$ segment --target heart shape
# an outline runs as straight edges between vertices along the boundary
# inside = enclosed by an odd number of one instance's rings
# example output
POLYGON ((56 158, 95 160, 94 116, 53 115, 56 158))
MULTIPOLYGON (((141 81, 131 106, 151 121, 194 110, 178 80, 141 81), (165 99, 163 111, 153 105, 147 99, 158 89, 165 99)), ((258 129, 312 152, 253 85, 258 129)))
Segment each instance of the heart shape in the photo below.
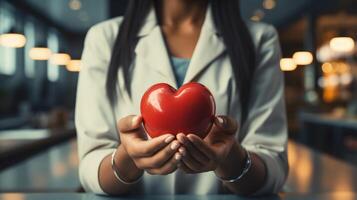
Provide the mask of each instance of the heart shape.
POLYGON ((166 83, 160 83, 152 86, 145 92, 141 100, 141 114, 143 118, 144 127, 146 131, 152 138, 165 134, 171 134, 175 135, 179 133, 190 134, 195 134, 202 138, 204 138, 208 133, 213 123, 215 115, 215 103, 214 98, 210 91, 202 84, 192 82, 184 85, 177 90, 166 83))

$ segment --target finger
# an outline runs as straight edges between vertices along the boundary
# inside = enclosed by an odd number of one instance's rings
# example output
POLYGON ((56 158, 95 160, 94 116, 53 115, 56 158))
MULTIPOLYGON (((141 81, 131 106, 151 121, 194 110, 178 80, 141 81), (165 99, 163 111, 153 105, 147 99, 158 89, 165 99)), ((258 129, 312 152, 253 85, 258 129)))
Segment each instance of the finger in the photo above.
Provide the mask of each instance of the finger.
POLYGON ((166 134, 149 140, 131 140, 129 145, 131 145, 132 152, 132 156, 137 157, 148 157, 153 155, 164 148, 165 147, 175 139, 175 136, 170 134, 166 134))
POLYGON ((195 172, 201 172, 204 168, 205 164, 203 164, 199 163, 196 159, 194 159, 190 152, 187 152, 185 156, 183 157, 182 158, 182 162, 190 169, 195 172))
POLYGON ((118 125, 119 132, 124 133, 130 133, 139 128, 140 128, 141 123, 142 121, 142 117, 138 115, 130 115, 125 117, 124 117, 119 120, 118 125))
POLYGON ((187 152, 185 148, 186 147, 180 147, 179 149, 179 153, 183 156, 185 156, 187 152))
POLYGON ((210 146, 215 145, 220 145, 232 141, 232 137, 234 137, 237 132, 238 126, 238 125, 235 119, 229 117, 223 116, 217 116, 215 119, 213 126, 209 133, 204 139, 210 146))
POLYGON ((141 158, 142 166, 145 168, 160 168, 171 159, 171 158, 177 151, 180 146, 180 144, 177 140, 171 142, 171 143, 161 150, 157 152, 157 153, 150 157, 147 157, 141 158))
POLYGON ((177 135, 177 139, 182 143, 183 143, 185 148, 186 148, 187 152, 189 152, 195 160, 202 164, 209 162, 209 157, 207 156, 195 147, 193 144, 184 134, 181 133, 177 135))
POLYGON ((185 138, 185 135, 182 133, 178 133, 176 136, 177 139, 181 144, 186 145, 187 141, 185 138))
POLYGON ((236 120, 235 119, 228 116, 217 116, 215 119, 214 123, 220 130, 221 131, 228 134, 235 134, 238 128, 238 124, 236 120))
POLYGON ((187 137, 195 147, 211 160, 215 158, 214 153, 212 149, 200 138, 196 135, 193 134, 189 134, 187 137))
POLYGON ((181 161, 181 162, 177 164, 179 165, 177 165, 179 169, 180 169, 186 173, 190 174, 194 174, 195 172, 189 168, 186 164, 181 161))
POLYGON ((180 154, 178 153, 175 154, 175 155, 170 158, 170 160, 161 167, 159 168, 148 169, 147 172, 151 174, 164 175, 170 174, 170 173, 174 172, 177 168, 177 166, 181 159, 182 158, 180 154))
MULTIPOLYGON (((178 163, 177 167, 186 173, 191 174, 196 173, 188 167, 187 168, 186 164, 182 161, 178 163)), ((185 157, 187 153, 186 149, 184 148, 186 147, 180 147, 179 149, 179 153, 183 156, 181 157, 185 157)))

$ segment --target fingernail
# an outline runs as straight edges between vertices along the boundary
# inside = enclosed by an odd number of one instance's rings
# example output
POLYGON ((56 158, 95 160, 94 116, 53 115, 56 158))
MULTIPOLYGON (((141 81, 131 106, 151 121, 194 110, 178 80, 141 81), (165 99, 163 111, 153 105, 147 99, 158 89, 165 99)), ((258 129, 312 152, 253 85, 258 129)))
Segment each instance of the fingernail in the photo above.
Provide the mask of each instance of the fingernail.
POLYGON ((179 146, 180 145, 176 142, 174 142, 173 144, 172 142, 171 148, 172 150, 176 150, 179 146))
POLYGON ((178 141, 184 144, 185 142, 184 135, 183 137, 182 133, 180 133, 177 135, 177 139, 180 140, 178 141))
POLYGON ((225 129, 229 128, 227 126, 227 121, 223 118, 221 117, 217 117, 217 121, 218 121, 220 127, 224 129, 225 129))
POLYGON ((169 143, 174 140, 175 137, 172 135, 168 136, 165 140, 165 143, 169 143))
POLYGON ((186 154, 186 152, 184 148, 180 148, 179 151, 182 155, 183 156, 187 155, 186 154))
POLYGON ((223 126, 224 124, 224 119, 221 117, 217 117, 217 121, 218 119, 219 124, 223 126))
POLYGON ((180 154, 177 154, 176 153, 175 158, 177 161, 181 160, 182 156, 180 154))
POLYGON ((189 141, 189 137, 188 136, 190 135, 184 135, 183 139, 184 139, 185 144, 187 144, 189 141))
POLYGON ((135 126, 138 120, 139 120, 139 116, 134 116, 132 119, 132 126, 135 126))
POLYGON ((190 134, 186 137, 192 142, 193 141, 193 137, 195 137, 191 134, 190 134))

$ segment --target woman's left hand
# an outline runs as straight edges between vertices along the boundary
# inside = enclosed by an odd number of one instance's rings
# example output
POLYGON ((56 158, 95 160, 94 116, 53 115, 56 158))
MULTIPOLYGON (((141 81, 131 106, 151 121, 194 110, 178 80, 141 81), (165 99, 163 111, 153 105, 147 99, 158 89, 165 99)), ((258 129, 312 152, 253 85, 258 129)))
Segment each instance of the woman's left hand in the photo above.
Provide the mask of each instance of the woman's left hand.
POLYGON ((227 157, 231 150, 236 143, 237 145, 235 137, 238 127, 236 120, 232 118, 225 116, 218 116, 215 120, 213 126, 210 131, 208 135, 203 139, 194 134, 188 134, 187 136, 182 133, 178 134, 177 137, 178 141, 184 145, 178 150, 182 155, 181 163, 179 163, 179 168, 188 173, 198 173, 216 170, 227 157))

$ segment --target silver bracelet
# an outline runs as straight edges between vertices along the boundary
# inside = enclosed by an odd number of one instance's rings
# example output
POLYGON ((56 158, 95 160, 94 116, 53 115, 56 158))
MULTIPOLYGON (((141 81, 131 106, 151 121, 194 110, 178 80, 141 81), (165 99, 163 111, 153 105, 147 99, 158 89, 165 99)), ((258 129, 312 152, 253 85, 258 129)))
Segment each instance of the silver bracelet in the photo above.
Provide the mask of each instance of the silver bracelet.
POLYGON ((246 162, 241 174, 235 178, 231 179, 223 179, 221 178, 216 175, 216 176, 220 181, 224 182, 233 183, 243 178, 247 173, 251 167, 252 166, 252 162, 251 157, 249 151, 248 151, 245 149, 244 149, 247 155, 247 157, 246 162))
POLYGON ((114 160, 117 150, 118 149, 114 150, 111 156, 111 165, 114 175, 118 181, 124 184, 131 185, 131 184, 135 184, 139 182, 141 180, 142 176, 140 176, 137 180, 130 182, 128 182, 124 180, 118 175, 118 171, 116 166, 115 163, 115 158, 114 160))

